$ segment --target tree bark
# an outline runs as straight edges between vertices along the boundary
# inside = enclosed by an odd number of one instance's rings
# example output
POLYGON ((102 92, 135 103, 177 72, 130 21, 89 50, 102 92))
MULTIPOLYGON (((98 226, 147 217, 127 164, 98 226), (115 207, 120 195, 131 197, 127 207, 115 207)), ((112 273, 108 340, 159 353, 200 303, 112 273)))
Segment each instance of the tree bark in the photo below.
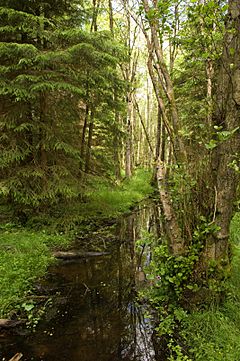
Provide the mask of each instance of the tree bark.
POLYGON ((228 260, 229 236, 229 231, 230 223, 233 213, 233 206, 239 181, 239 173, 234 168, 234 164, 239 168, 239 157, 238 157, 240 146, 239 122, 240 118, 240 4, 238 0, 229 0, 229 11, 224 42, 224 47, 221 59, 221 63, 217 79, 217 85, 216 104, 214 114, 214 122, 217 126, 221 126, 223 130, 229 132, 229 136, 224 141, 219 141, 212 158, 212 171, 214 172, 216 189, 215 202, 214 222, 219 229, 214 238, 207 241, 205 254, 208 259, 228 260))
POLYGON ((163 163, 159 161, 157 169, 157 180, 159 193, 166 225, 165 226, 169 241, 169 248, 171 253, 177 256, 184 254, 185 250, 185 245, 184 238, 182 237, 180 228, 177 221, 177 216, 172 205, 172 201, 168 191, 168 187, 166 183, 166 172, 163 163))
POLYGON ((132 113, 132 103, 131 99, 128 99, 127 119, 126 130, 126 137, 125 156, 125 175, 127 178, 131 177, 132 173, 132 129, 131 121, 132 113))
POLYGON ((89 111, 89 107, 90 106, 86 105, 84 121, 82 132, 81 142, 80 151, 80 169, 81 171, 84 167, 84 160, 85 146, 85 142, 87 127, 88 123, 89 111))
POLYGON ((112 0, 110 0, 108 1, 109 15, 109 27, 112 34, 113 34, 114 30, 114 26, 113 11, 112 0))
POLYGON ((91 27, 90 31, 93 32, 93 31, 96 32, 97 30, 97 20, 99 11, 100 3, 101 0, 93 0, 93 7, 92 20, 91 27))
MULTIPOLYGON (((149 26, 151 30, 151 42, 148 36, 146 31, 144 32, 147 39, 147 43, 150 57, 154 60, 153 53, 154 52, 156 59, 154 66, 157 72, 158 78, 158 82, 165 94, 169 103, 172 125, 173 130, 172 135, 174 147, 174 150, 177 162, 183 163, 187 161, 187 155, 184 144, 179 132, 181 126, 181 122, 179 117, 176 103, 175 98, 173 85, 170 74, 167 67, 164 57, 163 51, 158 37, 158 22, 154 19, 149 21, 149 26)), ((143 0, 143 4, 146 14, 149 14, 150 8, 148 0, 143 0)), ((156 11, 158 11, 157 2, 153 1, 153 5, 156 11)), ((159 104, 162 108, 160 102, 159 104)))
POLYGON ((147 142, 148 145, 152 155, 154 154, 153 148, 151 143, 149 134, 144 123, 144 121, 140 111, 139 106, 134 96, 133 99, 133 104, 135 108, 137 111, 138 116, 140 120, 147 142))
POLYGON ((91 152, 92 144, 93 131, 94 125, 94 115, 93 111, 91 111, 89 127, 88 134, 88 140, 86 153, 85 168, 85 172, 88 173, 90 169, 91 152))

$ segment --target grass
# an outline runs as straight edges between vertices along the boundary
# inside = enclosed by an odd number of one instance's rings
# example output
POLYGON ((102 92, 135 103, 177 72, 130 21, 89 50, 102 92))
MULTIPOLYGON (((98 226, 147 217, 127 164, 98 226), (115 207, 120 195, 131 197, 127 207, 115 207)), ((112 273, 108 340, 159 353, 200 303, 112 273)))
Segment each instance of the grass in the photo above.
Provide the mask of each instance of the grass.
MULTIPOLYGON (((83 223, 88 224, 106 219, 115 218, 124 212, 127 212, 130 208, 153 192, 153 188, 150 184, 151 176, 151 172, 140 169, 129 179, 125 179, 120 185, 115 185, 94 176, 88 184, 84 194, 83 202, 74 201, 76 202, 64 206, 64 209, 53 209, 51 215, 48 219, 48 226, 56 230, 66 232, 77 232, 79 225, 80 227, 83 223)), ((42 218, 31 218, 31 225, 35 227, 39 225, 41 226, 43 222, 42 218)))
MULTIPOLYGON (((66 247, 73 235, 72 233, 66 233, 62 235, 51 234, 49 226, 51 222, 42 216, 37 221, 33 219, 27 224, 32 226, 37 224, 38 229, 21 228, 13 224, 7 223, 0 225, 0 303, 0 318, 8 316, 13 309, 20 309, 26 307, 25 301, 26 295, 30 294, 36 280, 45 274, 49 265, 54 261, 50 251, 54 247, 66 247)), ((89 223, 92 219, 117 217, 121 213, 127 211, 135 203, 140 201, 152 192, 151 186, 149 185, 151 173, 141 170, 135 176, 118 186, 111 186, 99 179, 90 184, 85 199, 85 203, 80 203, 59 209, 54 221, 60 225, 64 222, 66 225, 65 230, 75 229, 80 226, 82 222, 89 223)))
POLYGON ((236 361, 240 360, 240 213, 237 213, 233 219, 231 226, 231 240, 233 248, 232 273, 230 278, 227 283, 227 293, 225 302, 221 306, 213 305, 211 309, 200 312, 194 312, 187 317, 184 323, 184 333, 192 355, 191 358, 197 361, 236 361))
POLYGON ((32 232, 27 230, 19 229, 10 224, 8 224, 1 228, 0 237, 0 257, 1 261, 0 266, 0 287, 1 291, 0 296, 0 318, 5 316, 16 307, 21 308, 21 304, 23 304, 26 296, 31 290, 36 279, 44 275, 50 263, 54 261, 49 248, 61 244, 63 248, 68 242, 66 237, 62 236, 47 235, 41 232, 32 232))
POLYGON ((94 190, 91 190, 88 194, 89 203, 85 204, 85 212, 87 212, 92 209, 103 215, 103 217, 108 216, 115 217, 121 213, 127 211, 133 204, 138 202, 148 195, 152 192, 152 188, 150 185, 150 181, 151 173, 143 170, 139 170, 133 177, 129 179, 124 181, 121 185, 109 187, 108 185, 103 183, 93 184, 94 190))

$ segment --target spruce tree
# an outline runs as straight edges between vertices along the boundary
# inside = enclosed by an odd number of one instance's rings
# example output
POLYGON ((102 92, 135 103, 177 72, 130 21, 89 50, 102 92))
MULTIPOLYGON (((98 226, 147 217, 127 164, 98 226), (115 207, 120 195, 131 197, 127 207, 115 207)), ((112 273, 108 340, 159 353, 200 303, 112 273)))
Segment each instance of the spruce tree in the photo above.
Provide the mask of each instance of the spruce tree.
POLYGON ((66 19, 71 17, 71 10, 74 15, 76 10, 70 2, 62 1, 57 3, 53 1, 34 1, 9 1, 0 8, 1 25, 0 30, 0 126, 1 130, 0 141, 0 194, 3 201, 8 201, 18 213, 27 213, 34 208, 36 211, 43 210, 59 201, 76 198, 81 194, 82 185, 79 179, 80 148, 81 104, 89 103, 92 108, 96 108, 96 115, 103 109, 113 106, 111 84, 118 81, 116 69, 118 49, 112 44, 109 34, 86 34, 78 28, 66 29, 66 19))

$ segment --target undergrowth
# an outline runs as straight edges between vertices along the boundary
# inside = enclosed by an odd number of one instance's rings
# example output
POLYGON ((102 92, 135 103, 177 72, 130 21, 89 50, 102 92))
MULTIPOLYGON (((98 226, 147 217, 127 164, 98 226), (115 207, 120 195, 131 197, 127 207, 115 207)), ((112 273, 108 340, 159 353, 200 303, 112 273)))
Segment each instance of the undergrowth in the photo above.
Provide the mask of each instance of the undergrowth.
POLYGON ((84 209, 86 213, 87 212, 92 209, 96 210, 99 213, 104 217, 109 216, 114 217, 123 212, 127 211, 133 204, 138 202, 148 195, 152 192, 152 188, 150 184, 151 173, 144 170, 138 170, 135 175, 131 178, 126 180, 119 185, 116 185, 111 187, 107 184, 103 182, 95 181, 91 185, 91 190, 87 193, 88 201, 84 209))
POLYGON ((182 299, 182 294, 183 288, 193 290, 195 285, 191 283, 191 274, 198 251, 194 252, 194 247, 188 257, 175 257, 169 254, 166 246, 162 245, 154 245, 154 253, 153 260, 149 269, 148 278, 154 286, 153 288, 143 292, 143 296, 146 296, 158 313, 158 325, 155 329, 161 353, 161 357, 170 361, 240 361, 240 355, 240 246, 240 212, 233 219, 231 225, 231 234, 230 241, 232 249, 232 263, 231 276, 225 278, 223 286, 225 294, 225 297, 220 304, 217 298, 213 297, 211 303, 208 298, 205 305, 200 304, 190 311, 186 311, 185 303, 187 302, 186 296, 182 299))
POLYGON ((231 226, 231 240, 233 256, 232 263, 232 271, 230 279, 226 283, 227 292, 225 301, 219 306, 214 304, 207 310, 193 312, 186 317, 183 322, 183 335, 188 345, 192 359, 198 361, 236 361, 240 360, 240 273, 240 213, 237 213, 233 219, 231 226))
POLYGON ((41 228, 43 223, 48 227, 55 230, 68 233, 72 231, 75 235, 78 230, 80 225, 93 223, 96 221, 98 222, 105 219, 115 218, 123 212, 127 212, 130 208, 153 192, 153 189, 150 184, 151 176, 151 172, 140 168, 131 178, 123 180, 120 184, 110 184, 109 181, 99 177, 89 177, 87 186, 86 186, 84 195, 81 200, 65 204, 61 207, 59 206, 51 209, 48 217, 44 214, 31 217, 27 224, 35 228, 41 228))

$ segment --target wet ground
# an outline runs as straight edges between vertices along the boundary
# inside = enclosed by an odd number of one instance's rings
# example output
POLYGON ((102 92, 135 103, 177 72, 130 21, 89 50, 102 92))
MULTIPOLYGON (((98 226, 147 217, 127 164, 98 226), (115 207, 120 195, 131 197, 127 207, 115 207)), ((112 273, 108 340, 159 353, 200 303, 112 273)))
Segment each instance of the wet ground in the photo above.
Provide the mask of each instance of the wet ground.
POLYGON ((155 354, 152 339, 153 326, 148 316, 147 305, 137 303, 137 291, 143 287, 147 287, 144 270, 150 261, 151 253, 145 241, 148 236, 149 232, 157 233, 156 215, 157 207, 150 203, 134 210, 130 215, 120 218, 116 224, 106 227, 101 232, 100 238, 98 232, 89 233, 88 237, 76 241, 75 248, 80 250, 88 244, 92 246, 96 237, 97 251, 101 245, 103 251, 110 251, 107 255, 60 261, 58 265, 50 268, 48 275, 41 286, 43 290, 47 290, 53 299, 53 303, 46 313, 46 319, 40 322, 35 332, 10 336, 2 335, 0 339, 0 360, 9 360, 15 353, 20 352, 24 355, 22 361, 33 361, 116 361, 120 360, 131 361, 155 361, 155 354))

